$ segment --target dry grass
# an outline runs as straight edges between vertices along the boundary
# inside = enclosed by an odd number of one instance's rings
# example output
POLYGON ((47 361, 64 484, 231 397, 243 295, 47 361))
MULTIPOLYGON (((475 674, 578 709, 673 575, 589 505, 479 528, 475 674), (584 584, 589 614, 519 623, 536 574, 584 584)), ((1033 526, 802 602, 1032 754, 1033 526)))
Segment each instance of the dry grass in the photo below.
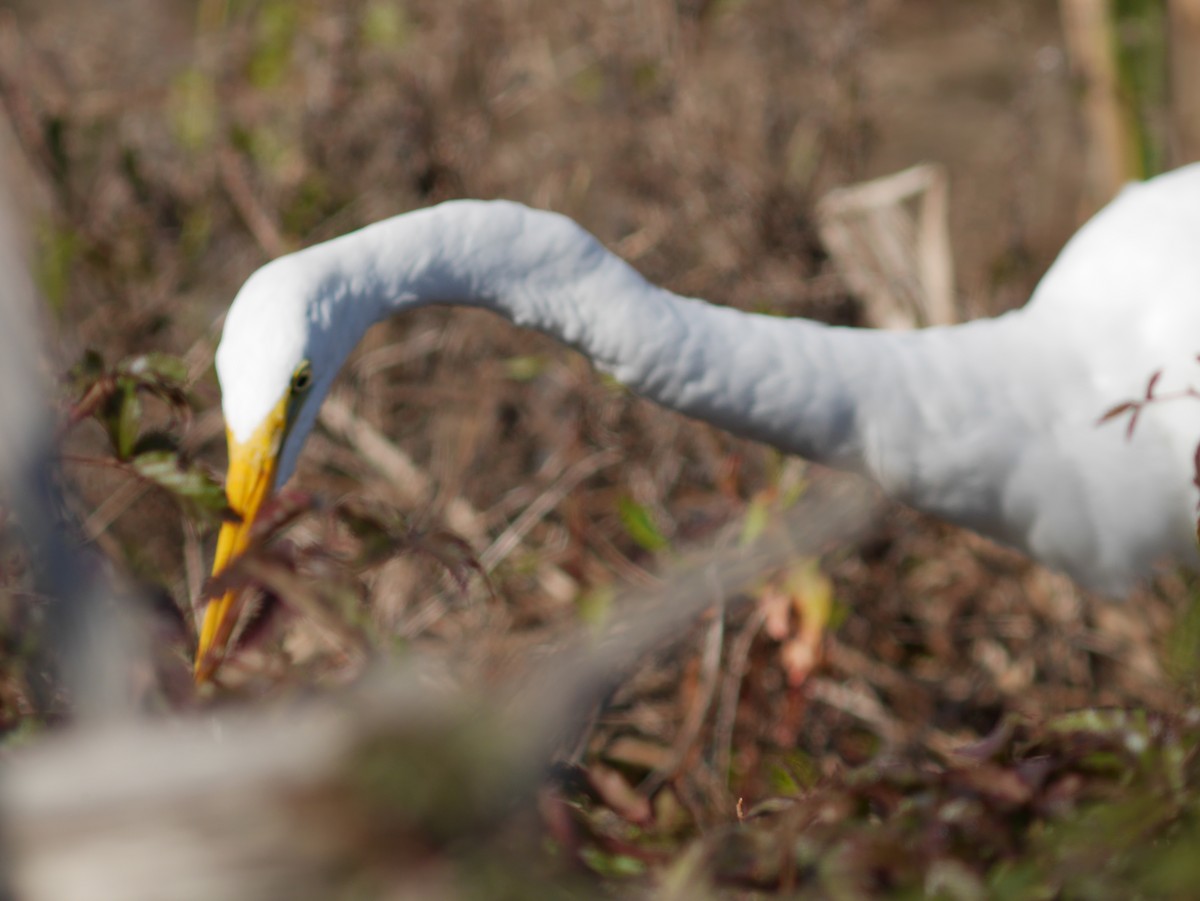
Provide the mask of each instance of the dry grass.
MULTIPOLYGON (((964 308, 973 316, 1020 304, 1079 218, 1077 120, 1053 10, 1038 0, 897 3, 883 0, 556 3, 549 1, 200 2, 193 8, 144 0, 114 0, 105 4, 19 3, 0 16, 0 95, 13 131, 9 154, 33 212, 41 282, 57 339, 53 365, 61 371, 88 346, 114 359, 151 348, 186 355, 197 379, 188 450, 217 470, 224 451, 211 360, 215 321, 243 278, 268 257, 407 209, 458 196, 505 196, 571 214, 653 280, 679 292, 751 309, 857 324, 862 314, 816 240, 815 205, 826 190, 931 158, 949 167, 956 262, 964 308)), ((707 623, 631 675, 600 715, 579 758, 639 773, 649 768, 697 823, 730 822, 736 798, 758 799, 887 756, 927 763, 988 734, 1011 713, 1039 722, 1084 705, 1145 706, 1175 714, 1188 702, 1189 651, 1172 633, 1188 587, 1170 579, 1119 606, 1102 601, 984 541, 893 506, 863 542, 823 559, 838 609, 821 666, 801 687, 791 685, 756 604, 732 611, 719 634, 707 623)), ((623 499, 650 517, 671 548, 687 548, 735 528, 754 503, 780 495, 799 470, 770 452, 657 409, 603 383, 578 356, 475 312, 432 310, 376 328, 353 358, 340 382, 357 443, 335 428, 312 437, 297 482, 330 498, 349 492, 396 501, 423 524, 451 518, 491 565, 487 542, 523 521, 490 575, 497 602, 447 589, 443 570, 400 559, 371 576, 369 609, 374 634, 478 660, 508 660, 574 624, 608 584, 652 583, 656 563, 619 513, 623 499), (362 459, 362 435, 378 432, 417 463, 433 490, 396 483, 362 459)), ((67 467, 80 522, 126 577, 159 585, 185 612, 203 577, 203 540, 169 500, 95 467, 67 467)), ((270 632, 246 663, 267 695, 294 679, 283 661, 309 657, 308 676, 342 682, 358 670, 303 630, 270 632)), ((186 642, 164 665, 170 703, 185 704, 186 642)), ((71 439, 72 454, 97 453, 99 433, 83 427, 71 439)), ((820 483, 833 476, 811 468, 802 477, 820 483)))

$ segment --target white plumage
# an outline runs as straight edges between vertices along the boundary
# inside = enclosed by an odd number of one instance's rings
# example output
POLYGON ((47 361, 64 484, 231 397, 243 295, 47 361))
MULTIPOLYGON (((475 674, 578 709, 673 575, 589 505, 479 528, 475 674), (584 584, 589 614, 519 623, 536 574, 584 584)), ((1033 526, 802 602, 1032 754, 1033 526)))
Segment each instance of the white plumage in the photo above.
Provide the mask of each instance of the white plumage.
MULTIPOLYGON (((680 297, 650 284, 568 218, 506 202, 458 201, 406 214, 272 262, 251 276, 231 307, 216 359, 234 461, 274 412, 286 408, 282 428, 266 449, 275 488, 289 477, 320 404, 344 359, 372 323, 405 310, 438 303, 478 306, 569 343, 634 391, 665 406, 779 448, 869 476, 900 501, 1005 542, 1095 588, 1122 593, 1161 557, 1196 564, 1192 460, 1200 434, 1200 404, 1180 401, 1151 407, 1128 441, 1122 424, 1097 422, 1112 405, 1141 395, 1153 373, 1162 370, 1164 390, 1200 380, 1200 164, 1130 187, 1074 236, 1024 309, 989 320, 906 333, 830 327, 808 321, 755 315, 680 297)), ((231 488, 231 503, 252 517, 258 503, 240 502, 231 488)))

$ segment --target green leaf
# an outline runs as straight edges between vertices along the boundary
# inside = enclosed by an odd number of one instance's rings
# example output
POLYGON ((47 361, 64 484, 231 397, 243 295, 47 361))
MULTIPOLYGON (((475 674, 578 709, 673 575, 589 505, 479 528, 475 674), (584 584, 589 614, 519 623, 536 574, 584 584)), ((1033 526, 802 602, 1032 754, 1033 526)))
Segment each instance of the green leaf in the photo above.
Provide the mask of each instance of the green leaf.
POLYGON ((772 791, 776 794, 789 797, 794 797, 802 794, 802 787, 790 770, 782 765, 776 764, 769 767, 767 771, 767 779, 772 791))
MULTIPOLYGON (((150 447, 141 445, 142 409, 141 392, 150 393, 168 405, 174 417, 186 421, 192 408, 186 390, 187 368, 179 358, 164 354, 152 353, 125 359, 110 368, 99 353, 89 349, 71 370, 69 376, 69 388, 77 398, 69 409, 69 423, 73 424, 91 416, 96 417, 106 430, 115 456, 122 462, 150 447)), ((153 439, 159 449, 166 446, 160 439, 153 439)))
POLYGON ((141 418, 141 405, 137 395, 136 385, 128 379, 117 379, 109 392, 103 399, 98 412, 98 417, 105 428, 112 446, 114 455, 120 460, 125 461, 130 458, 138 437, 141 418))
POLYGON ((770 504, 764 494, 760 493, 754 497, 747 510, 743 520, 739 544, 743 547, 748 546, 764 532, 769 521, 770 504))
POLYGON ((580 619, 587 624, 598 627, 607 622, 615 600, 615 593, 612 587, 607 585, 601 585, 582 593, 576 597, 575 604, 580 619))
POLYGON ((166 354, 154 352, 131 358, 118 364, 118 371, 133 377, 144 383, 186 383, 188 375, 186 366, 180 358, 166 354))
POLYGON ((653 553, 665 549, 669 542, 657 525, 648 509, 627 497, 622 497, 618 503, 618 511, 621 521, 630 537, 643 549, 653 553))
POLYGON ((505 375, 510 380, 523 383, 532 381, 542 373, 546 367, 547 361, 545 357, 537 355, 525 355, 508 358, 504 363, 505 375))
POLYGON ((219 126, 219 103, 213 80, 208 74, 198 69, 191 69, 183 73, 174 80, 167 101, 167 112, 175 139, 186 151, 197 152, 210 148, 219 126))
POLYGON ((410 42, 413 32, 413 27, 403 6, 393 0, 375 0, 368 4, 364 12, 362 22, 362 36, 365 43, 373 46, 392 49, 400 49, 410 42))
POLYGON ((250 81, 258 88, 271 88, 280 84, 290 68, 293 48, 299 25, 299 15, 295 4, 290 0, 274 0, 263 5, 259 11, 256 23, 257 46, 250 63, 249 72, 250 81))
POLYGON ((119 459, 125 460, 131 457, 140 432, 142 406, 134 384, 122 379, 119 391, 113 396, 118 405, 117 414, 115 418, 114 445, 119 459))
POLYGON ((157 353, 151 353, 122 361, 116 368, 117 377, 120 382, 132 385, 135 391, 145 391, 159 398, 171 408, 174 415, 186 418, 190 413, 190 404, 186 390, 187 372, 185 364, 178 357, 157 353))
POLYGON ((646 869, 646 864, 636 858, 629 855, 608 852, 594 846, 590 846, 580 849, 579 856, 584 863, 598 874, 612 878, 629 878, 638 876, 644 873, 646 869))
POLYGON ((591 64, 579 70, 569 81, 569 88, 574 99, 585 105, 595 105, 602 99, 606 86, 605 73, 599 64, 591 64))
POLYGON ((174 454, 166 451, 152 451, 137 456, 130 461, 132 467, 137 474, 173 494, 186 510, 200 518, 216 521, 222 519, 227 506, 224 488, 201 469, 184 463, 174 454))
POLYGON ((80 254, 82 239, 67 228, 48 223, 39 229, 36 263, 36 279, 42 295, 49 303, 56 316, 63 311, 75 263, 80 254))
POLYGON ((304 234, 313 230, 334 211, 337 203, 329 184, 319 172, 309 172, 295 187, 289 200, 280 211, 281 225, 288 234, 304 234))

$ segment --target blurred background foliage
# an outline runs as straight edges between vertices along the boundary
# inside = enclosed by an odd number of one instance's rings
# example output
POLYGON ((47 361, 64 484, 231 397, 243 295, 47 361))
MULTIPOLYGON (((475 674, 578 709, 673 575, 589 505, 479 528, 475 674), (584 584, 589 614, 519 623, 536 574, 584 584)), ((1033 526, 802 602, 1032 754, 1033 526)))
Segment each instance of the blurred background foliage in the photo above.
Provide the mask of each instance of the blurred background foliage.
MULTIPOLYGON (((1085 162, 1094 145, 1059 8, 1042 0, 667 0, 558 3, 551 0, 106 0, 12 0, 0 8, 0 148, 26 211, 57 373, 85 361, 62 389, 65 412, 95 400, 64 437, 65 483, 80 533, 124 580, 151 586, 168 652, 159 665, 154 709, 187 707, 192 606, 205 575, 224 439, 211 363, 221 315, 242 280, 267 259, 393 214, 458 196, 507 197, 570 214, 651 279, 678 292, 756 310, 861 325, 862 313, 818 241, 813 206, 826 191, 932 158, 948 166, 960 308, 970 317, 1017 307, 1096 201, 1085 162)), ((1172 852, 1195 835, 1197 611, 1190 581, 1168 576, 1123 606, 1095 599, 1000 548, 893 508, 864 541, 763 584, 728 620, 714 658, 701 625, 617 686, 538 824, 559 857, 616 882, 686 886, 813 887, 831 896, 894 890, 957 898, 1051 896, 1126 897, 1131 890, 1185 897, 1196 867, 1172 852), (1153 709, 1152 714, 1071 715, 1090 706, 1153 709)), ((325 422, 302 459, 297 482, 320 496, 381 498, 410 519, 351 536, 398 535, 429 554, 377 560, 348 596, 354 651, 286 610, 263 617, 227 687, 251 698, 355 679, 372 652, 401 649, 501 662, 527 653, 574 623, 602 621, 614 584, 652 585, 654 563, 696 543, 755 529, 828 474, 641 403, 555 344, 470 311, 425 310, 372 331, 339 382, 353 422, 384 434, 429 480, 423 497, 362 456, 362 444, 325 422), (439 529, 466 502, 469 552, 439 529)), ((1178 10, 1150 0, 1118 0, 1108 24, 1137 171, 1151 172, 1197 157, 1174 125, 1168 47, 1178 10)), ((5 545, 0 709, 10 738, 30 728, 20 663, 37 610, 17 550, 5 545)), ((303 551, 333 540, 319 510, 287 535, 303 551)))

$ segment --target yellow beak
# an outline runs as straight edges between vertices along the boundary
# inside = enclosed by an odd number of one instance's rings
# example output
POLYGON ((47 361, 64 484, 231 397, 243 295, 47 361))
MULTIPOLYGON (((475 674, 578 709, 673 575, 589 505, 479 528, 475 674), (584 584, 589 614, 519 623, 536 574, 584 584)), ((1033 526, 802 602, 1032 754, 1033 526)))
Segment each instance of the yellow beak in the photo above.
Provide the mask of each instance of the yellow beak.
MULTIPOLYGON (((273 485, 279 453, 286 429, 287 400, 286 396, 247 441, 241 443, 228 433, 229 466, 226 483, 226 492, 229 505, 241 518, 241 522, 225 522, 220 530, 212 571, 213 577, 218 575, 246 550, 254 522, 273 485)), ((221 663, 234 628, 237 624, 236 607, 239 591, 228 591, 218 599, 210 601, 205 610, 194 663, 194 677, 197 685, 207 681, 221 663)))

